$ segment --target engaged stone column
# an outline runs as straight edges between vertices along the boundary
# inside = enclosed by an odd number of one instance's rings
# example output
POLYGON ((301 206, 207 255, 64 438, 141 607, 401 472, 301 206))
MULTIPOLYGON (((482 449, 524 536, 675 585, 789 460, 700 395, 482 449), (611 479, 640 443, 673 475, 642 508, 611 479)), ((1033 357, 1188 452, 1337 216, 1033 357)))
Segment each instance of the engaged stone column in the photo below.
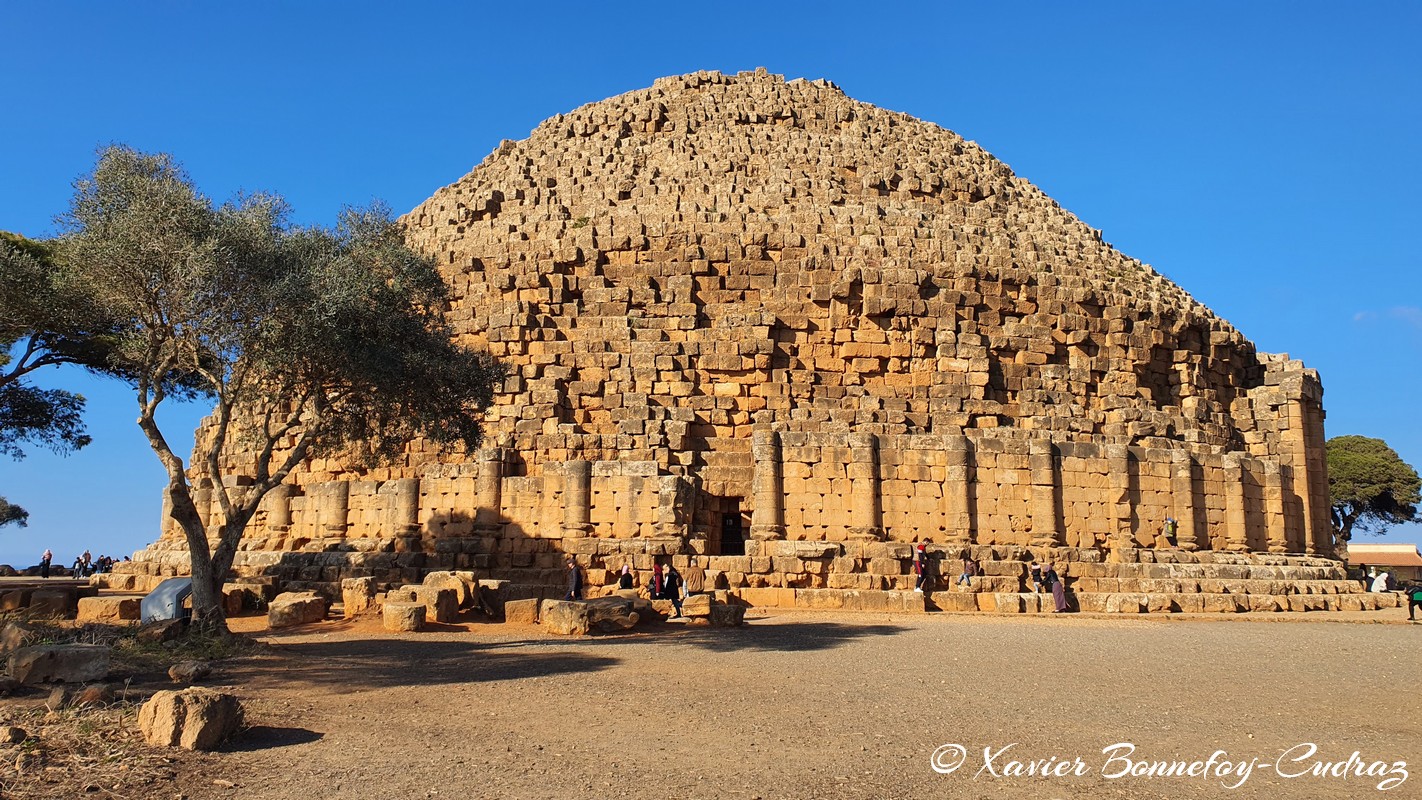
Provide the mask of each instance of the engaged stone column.
POLYGON ((1189 452, 1182 449, 1172 450, 1171 458, 1172 462, 1171 472, 1172 514, 1176 520, 1176 543, 1180 550, 1191 551, 1198 549, 1196 515, 1194 503, 1193 460, 1189 452))
POLYGON ((970 442, 966 436, 959 434, 945 437, 946 469, 943 490, 945 513, 945 530, 950 544, 970 544, 973 540, 973 524, 970 506, 969 488, 970 472, 970 442))
POLYGON ((875 434, 856 433, 849 436, 851 460, 847 467, 851 485, 849 534, 851 538, 879 540, 883 537, 879 475, 878 438, 875 434))
POLYGON ((272 532, 284 532, 290 529, 291 523, 291 499, 295 492, 295 486, 284 483, 273 488, 264 499, 263 503, 266 507, 266 528, 272 532))
POLYGON ((1226 541, 1225 550, 1233 552, 1248 552, 1246 502, 1244 478, 1244 456, 1237 452, 1224 454, 1223 460, 1225 496, 1225 535, 1226 541))
POLYGON ((1031 484, 1030 513, 1033 545, 1043 547, 1061 546, 1065 543, 1057 522, 1058 495, 1056 462, 1053 445, 1049 440, 1034 439, 1029 444, 1029 465, 1031 484))
POLYGON ((325 483, 320 498, 321 507, 319 532, 329 537, 344 537, 349 527, 349 497, 350 481, 336 480, 325 483))
POLYGON ((564 473, 564 535, 571 537, 586 537, 592 530, 590 518, 591 480, 592 464, 586 460, 576 460, 566 463, 564 473))
POLYGON ((1268 549, 1270 553, 1285 553, 1289 550, 1288 546, 1283 483, 1280 465, 1274 461, 1263 461, 1265 503, 1268 549))
POLYGON ((778 432, 772 430, 754 431, 752 442, 753 475, 752 480, 753 500, 751 534, 752 539, 783 539, 786 534, 784 519, 784 496, 781 442, 778 432))
POLYGON ((1301 500, 1304 551, 1310 555, 1329 555, 1333 554, 1332 529, 1328 511, 1329 489, 1327 482, 1326 458, 1321 419, 1316 419, 1310 406, 1301 399, 1293 399, 1287 405, 1287 427, 1284 433, 1286 447, 1291 455, 1294 490, 1301 500))
POLYGON ((504 451, 500 448, 488 448, 478 451, 478 471, 476 481, 476 508, 474 524, 477 529, 487 532, 498 528, 501 520, 502 486, 504 467, 504 451))
POLYGON ((392 522, 395 535, 409 535, 417 532, 420 527, 419 518, 420 481, 417 477, 395 480, 393 516, 392 522))
POLYGON ((192 492, 192 501, 206 531, 210 530, 215 521, 215 516, 212 512, 213 500, 213 486, 210 478, 199 478, 192 492))
POLYGON ((1130 493, 1130 453, 1128 445, 1118 444, 1106 446, 1108 497, 1113 510, 1114 526, 1110 544, 1114 548, 1136 548, 1132 519, 1133 515, 1130 493))

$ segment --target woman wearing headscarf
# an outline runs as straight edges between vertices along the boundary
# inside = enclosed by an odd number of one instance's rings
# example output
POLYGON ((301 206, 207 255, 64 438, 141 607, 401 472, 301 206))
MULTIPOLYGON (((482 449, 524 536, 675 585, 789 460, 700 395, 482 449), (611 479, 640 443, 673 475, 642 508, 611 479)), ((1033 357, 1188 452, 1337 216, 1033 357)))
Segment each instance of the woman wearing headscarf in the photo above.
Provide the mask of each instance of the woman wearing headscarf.
POLYGON ((1064 585, 1053 564, 1046 564, 1042 573, 1042 580, 1052 595, 1055 607, 1053 613, 1062 613, 1067 611, 1068 607, 1065 592, 1064 585))
POLYGON ((629 565, 623 564, 618 581, 618 589, 621 590, 633 589, 633 579, 629 565))

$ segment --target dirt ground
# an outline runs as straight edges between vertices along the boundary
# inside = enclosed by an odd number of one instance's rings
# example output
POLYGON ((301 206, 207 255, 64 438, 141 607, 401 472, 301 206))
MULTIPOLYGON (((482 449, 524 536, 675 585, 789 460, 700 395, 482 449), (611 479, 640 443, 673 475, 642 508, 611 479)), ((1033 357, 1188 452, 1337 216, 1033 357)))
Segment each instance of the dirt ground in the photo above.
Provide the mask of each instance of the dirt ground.
POLYGON ((1376 785, 1422 768, 1422 624, 1409 625, 1401 609, 1366 614, 1248 615, 1226 618, 938 615, 773 614, 733 630, 666 625, 633 634, 575 639, 550 638, 536 629, 477 623, 409 636, 386 634, 372 624, 327 623, 262 636, 272 649, 225 664, 209 685, 230 685, 245 699, 250 729, 221 753, 177 755, 170 776, 128 797, 261 800, 344 800, 404 798, 1037 798, 1303 798, 1422 797, 1422 773, 1382 792, 1376 785), (1119 775, 1157 761, 1207 762, 1216 751, 1210 777, 1119 775), (1361 764, 1336 767, 1349 777, 1292 773, 1347 760, 1356 751, 1361 764), (1046 777, 1010 774, 1044 762, 1078 774, 1046 777), (1239 763, 1255 763, 1242 781, 1239 763))

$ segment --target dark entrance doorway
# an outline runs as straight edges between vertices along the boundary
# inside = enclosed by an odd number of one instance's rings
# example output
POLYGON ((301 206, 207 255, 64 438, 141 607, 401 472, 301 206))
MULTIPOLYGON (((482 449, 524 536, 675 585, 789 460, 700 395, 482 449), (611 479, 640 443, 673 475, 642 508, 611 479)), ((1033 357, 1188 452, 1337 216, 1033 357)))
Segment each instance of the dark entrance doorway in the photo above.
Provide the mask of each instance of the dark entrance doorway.
POLYGON ((720 552, 723 555, 745 555, 745 546, 743 524, 738 501, 734 499, 727 499, 721 514, 720 552))

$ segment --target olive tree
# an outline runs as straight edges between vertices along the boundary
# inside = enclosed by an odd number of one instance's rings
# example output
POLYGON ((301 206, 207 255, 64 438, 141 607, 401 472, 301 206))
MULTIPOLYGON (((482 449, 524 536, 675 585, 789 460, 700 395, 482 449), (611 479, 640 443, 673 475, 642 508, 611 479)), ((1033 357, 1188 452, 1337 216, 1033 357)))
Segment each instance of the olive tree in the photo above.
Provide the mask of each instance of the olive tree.
POLYGON ((269 195, 245 195, 218 207, 201 194, 172 157, 115 146, 102 151, 92 173, 79 179, 57 243, 58 259, 82 277, 85 284, 119 319, 107 368, 136 389, 139 426, 166 470, 169 514, 182 529, 191 555, 194 623, 225 628, 220 591, 244 530, 266 495, 308 458, 334 455, 371 462, 396 454, 414 437, 471 450, 480 442, 480 421, 502 369, 490 356, 456 345, 442 315, 448 290, 430 260, 411 252, 385 209, 345 210, 335 228, 292 226, 282 199, 269 195), (197 431, 191 466, 184 463, 158 422, 158 408, 173 397, 210 401, 213 410, 197 431), (209 479, 215 500, 207 524, 193 500, 193 479, 209 479))
MULTIPOLYGON (((83 396, 61 389, 41 389, 29 381, 36 370, 68 364, 101 369, 106 360, 105 345, 111 324, 106 311, 78 286, 73 275, 57 267, 46 244, 11 233, 0 231, 0 455, 22 460, 28 444, 67 454, 90 443, 81 416, 85 403, 83 396)), ((24 526, 28 513, 0 497, 0 526, 13 523, 24 526)))
POLYGON ((1397 453, 1381 439, 1352 435, 1330 438, 1326 443, 1331 509, 1335 540, 1346 548, 1354 529, 1381 532, 1392 525, 1418 521, 1417 507, 1422 498, 1418 496, 1422 483, 1415 469, 1402 460, 1397 453))

